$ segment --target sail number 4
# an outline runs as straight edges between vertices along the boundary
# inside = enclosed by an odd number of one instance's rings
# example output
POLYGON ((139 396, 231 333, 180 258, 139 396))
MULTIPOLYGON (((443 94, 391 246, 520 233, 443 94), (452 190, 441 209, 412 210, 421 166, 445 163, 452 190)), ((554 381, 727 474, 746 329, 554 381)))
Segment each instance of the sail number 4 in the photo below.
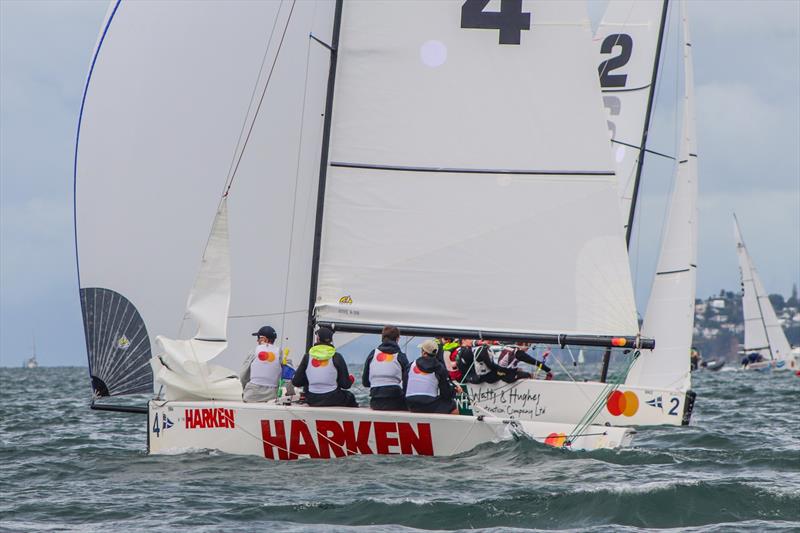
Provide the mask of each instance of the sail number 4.
POLYGON ((499 44, 508 44, 519 45, 521 41, 521 30, 530 30, 531 14, 522 12, 522 0, 501 0, 500 11, 484 11, 490 0, 466 0, 462 6, 461 13, 461 28, 474 29, 494 29, 499 30, 499 44))

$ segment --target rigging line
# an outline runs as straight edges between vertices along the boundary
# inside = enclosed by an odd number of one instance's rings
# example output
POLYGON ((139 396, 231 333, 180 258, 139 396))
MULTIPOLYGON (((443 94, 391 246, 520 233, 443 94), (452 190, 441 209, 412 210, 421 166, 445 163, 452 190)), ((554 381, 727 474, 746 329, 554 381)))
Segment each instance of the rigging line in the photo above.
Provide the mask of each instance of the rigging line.
MULTIPOLYGON (((674 160, 677 158, 651 149, 645 148, 644 152, 674 160)), ((615 139, 611 139, 612 143, 618 144, 639 150, 641 150, 641 146, 639 146, 621 141, 615 139)))
POLYGON ((265 96, 281 51, 297 0, 293 0, 280 40, 261 95, 252 120, 234 168, 225 191, 224 196, 228 194, 232 185, 241 162, 247 145, 254 129, 257 117, 263 104, 265 96))
POLYGON ((252 90, 248 106, 236 144, 226 176, 224 188, 227 188, 228 182, 231 178, 231 174, 241 142, 247 123, 248 118, 254 102, 257 89, 265 66, 273 36, 275 31, 280 14, 284 4, 281 0, 273 22, 273 24, 267 40, 265 51, 262 57, 258 74, 252 90))
POLYGON ((278 316, 287 314, 291 314, 304 313, 308 311, 305 309, 298 310, 270 313, 253 314, 237 315, 229 315, 229 319, 249 318, 278 316))
MULTIPOLYGON (((297 200, 303 142, 305 127, 305 117, 308 89, 308 84, 310 65, 310 59, 311 41, 307 40, 307 46, 306 65, 303 89, 302 105, 300 119, 299 136, 296 161, 296 168, 294 184, 289 244, 286 262, 286 274, 284 284, 283 307, 283 312, 281 323, 281 338, 285 340, 285 333, 286 311, 288 299, 289 281, 291 270, 292 255, 295 232, 295 225, 297 210, 297 200)), ((285 348, 282 340, 279 348, 282 353, 285 348)))

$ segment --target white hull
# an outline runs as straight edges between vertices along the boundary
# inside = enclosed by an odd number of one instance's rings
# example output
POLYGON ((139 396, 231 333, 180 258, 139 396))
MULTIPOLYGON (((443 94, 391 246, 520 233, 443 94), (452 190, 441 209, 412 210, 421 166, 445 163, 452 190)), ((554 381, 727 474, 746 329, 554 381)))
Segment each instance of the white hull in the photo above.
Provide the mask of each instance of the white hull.
MULTIPOLYGON (((201 449, 215 450, 238 455, 251 455, 278 460, 289 460, 301 458, 330 458, 359 454, 388 454, 450 456, 468 451, 481 444, 511 439, 519 435, 559 447, 574 425, 548 422, 515 421, 491 417, 446 415, 375 411, 365 408, 318 408, 308 406, 206 401, 180 401, 168 402, 153 400, 149 403, 148 448, 150 454, 172 454, 201 449)), ((591 426, 568 447, 574 450, 587 450, 622 447, 630 444, 634 432, 626 428, 591 426)))
MULTIPOLYGON (((577 424, 587 413, 596 401, 602 402, 602 408, 592 423, 600 425, 628 426, 685 425, 689 422, 694 401, 694 393, 683 391, 657 389, 622 385, 614 392, 609 394, 610 385, 598 382, 575 382, 526 379, 511 384, 500 382, 493 384, 465 385, 471 400, 479 407, 475 413, 529 421, 577 424)), ((460 406, 462 414, 470 412, 466 402, 462 400, 460 406)))

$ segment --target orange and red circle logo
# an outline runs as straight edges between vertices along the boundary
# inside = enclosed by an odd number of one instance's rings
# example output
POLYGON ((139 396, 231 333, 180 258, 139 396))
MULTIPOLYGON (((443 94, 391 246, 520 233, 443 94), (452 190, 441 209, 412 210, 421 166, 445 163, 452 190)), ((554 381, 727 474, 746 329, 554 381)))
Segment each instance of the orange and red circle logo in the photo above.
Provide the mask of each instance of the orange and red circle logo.
POLYGON ((262 351, 258 353, 258 359, 262 361, 271 362, 272 362, 276 359, 276 355, 272 352, 264 351, 262 351))
POLYGON ((565 444, 567 438, 566 434, 562 433, 550 433, 546 438, 544 442, 547 445, 560 448, 565 444))
POLYGON ((376 357, 377 361, 382 362, 392 362, 394 358, 395 357, 391 354, 380 352, 376 355, 376 357))
POLYGON ((608 397, 606 404, 609 413, 614 416, 618 416, 623 415, 627 417, 633 416, 638 411, 639 403, 637 395, 631 391, 622 392, 617 390, 612 392, 608 397))
POLYGON ((329 361, 327 360, 320 360, 312 358, 311 361, 311 365, 314 367, 324 367, 328 365, 329 361))

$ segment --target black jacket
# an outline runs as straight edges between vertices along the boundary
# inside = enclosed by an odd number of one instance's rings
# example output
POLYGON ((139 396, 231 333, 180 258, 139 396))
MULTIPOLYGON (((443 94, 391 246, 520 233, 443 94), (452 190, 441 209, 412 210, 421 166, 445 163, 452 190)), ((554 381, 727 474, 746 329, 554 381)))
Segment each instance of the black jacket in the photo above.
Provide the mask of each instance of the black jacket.
MULTIPOLYGON (((405 390, 407 379, 407 372, 410 365, 407 358, 406 354, 402 352, 398 344, 394 341, 384 341, 376 348, 383 353, 396 354, 401 367, 402 386, 405 390)), ((395 391, 385 391, 382 389, 387 389, 396 388, 390 385, 386 386, 372 387, 369 380, 370 366, 374 356, 375 350, 372 350, 368 355, 365 362, 362 377, 362 385, 370 389, 371 396, 376 397, 384 397, 384 393, 395 392, 391 396, 397 395, 395 391)))
MULTIPOLYGON (((340 353, 336 352, 331 359, 332 363, 337 370, 337 385, 339 389, 349 389, 352 385, 348 368, 346 363, 343 357, 340 353)), ((292 379, 292 384, 297 387, 305 387, 307 393, 308 381, 306 373, 310 357, 309 353, 305 353, 292 379)))

